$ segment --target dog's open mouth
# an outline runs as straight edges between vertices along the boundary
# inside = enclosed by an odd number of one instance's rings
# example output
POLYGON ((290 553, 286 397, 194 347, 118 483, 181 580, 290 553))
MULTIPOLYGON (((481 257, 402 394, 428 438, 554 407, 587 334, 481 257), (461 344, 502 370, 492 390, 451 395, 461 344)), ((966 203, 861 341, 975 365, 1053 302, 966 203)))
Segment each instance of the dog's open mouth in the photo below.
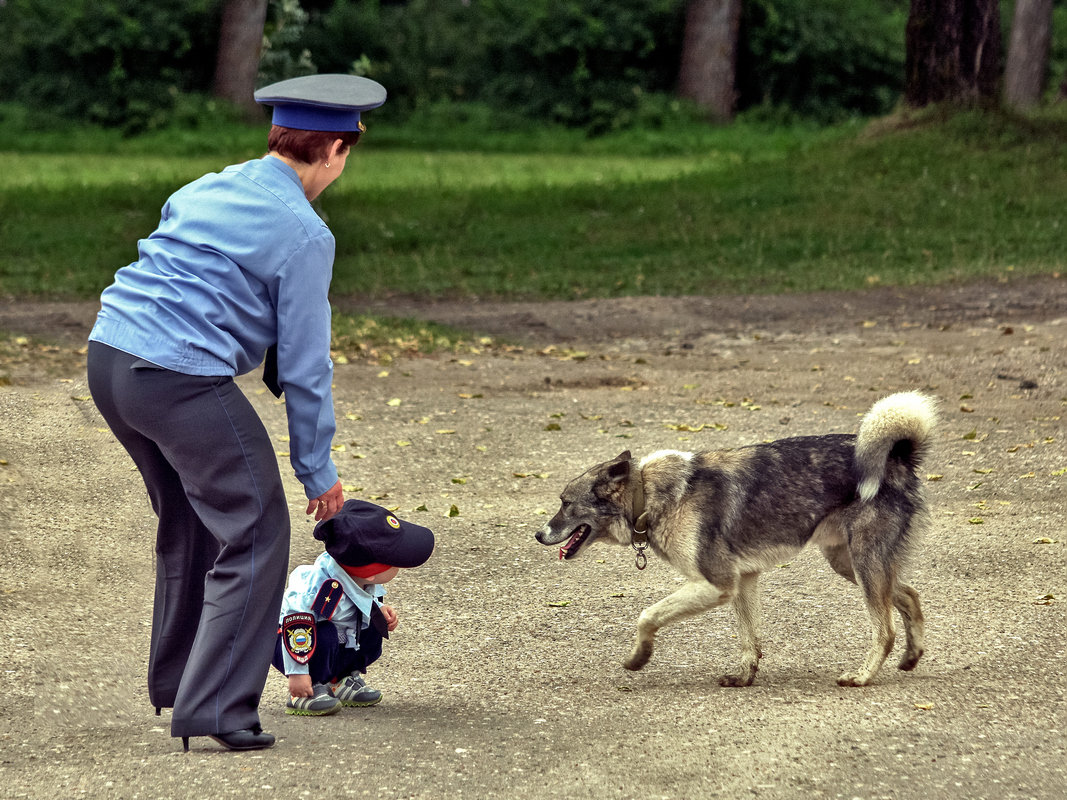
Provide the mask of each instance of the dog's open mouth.
POLYGON ((591 531, 590 525, 583 524, 575 530, 568 541, 559 549, 559 559, 564 560, 573 557, 584 542, 591 531))

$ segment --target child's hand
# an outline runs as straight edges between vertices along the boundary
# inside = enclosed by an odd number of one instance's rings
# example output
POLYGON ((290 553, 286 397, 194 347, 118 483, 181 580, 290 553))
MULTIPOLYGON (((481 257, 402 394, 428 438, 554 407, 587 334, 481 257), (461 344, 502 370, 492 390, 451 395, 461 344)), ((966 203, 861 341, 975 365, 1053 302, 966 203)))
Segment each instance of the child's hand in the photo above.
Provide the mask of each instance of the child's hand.
POLYGON ((289 692, 292 697, 313 697, 314 695, 311 678, 309 674, 295 674, 289 676, 288 680, 289 684, 289 692))
POLYGON ((397 613, 393 607, 386 605, 382 605, 381 609, 388 626, 388 631, 392 632, 395 630, 398 624, 398 617, 397 613))

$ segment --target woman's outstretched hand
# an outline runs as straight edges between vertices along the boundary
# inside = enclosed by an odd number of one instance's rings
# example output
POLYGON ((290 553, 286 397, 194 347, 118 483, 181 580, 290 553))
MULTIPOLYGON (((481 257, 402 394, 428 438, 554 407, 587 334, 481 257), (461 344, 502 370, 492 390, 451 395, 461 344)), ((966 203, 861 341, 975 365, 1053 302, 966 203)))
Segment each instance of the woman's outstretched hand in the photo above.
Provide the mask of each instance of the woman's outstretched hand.
POLYGON ((310 515, 314 512, 316 522, 330 519, 340 510, 344 502, 343 491, 339 480, 328 491, 316 498, 310 500, 306 513, 310 515))

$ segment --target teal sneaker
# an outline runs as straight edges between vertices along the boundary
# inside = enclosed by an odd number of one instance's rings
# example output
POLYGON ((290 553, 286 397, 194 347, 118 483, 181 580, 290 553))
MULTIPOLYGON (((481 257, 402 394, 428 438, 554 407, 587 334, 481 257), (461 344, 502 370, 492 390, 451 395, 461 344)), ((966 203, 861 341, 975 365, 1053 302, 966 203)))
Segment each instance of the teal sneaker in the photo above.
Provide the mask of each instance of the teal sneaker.
POLYGON ((340 701, 341 705, 347 707, 365 707, 372 706, 380 702, 382 698, 381 692, 367 686, 358 672, 348 676, 334 686, 333 693, 335 698, 340 701))
POLYGON ((290 697, 286 704, 285 713, 292 715, 315 716, 323 716, 335 713, 341 709, 342 703, 334 696, 325 684, 313 684, 314 697, 290 697))

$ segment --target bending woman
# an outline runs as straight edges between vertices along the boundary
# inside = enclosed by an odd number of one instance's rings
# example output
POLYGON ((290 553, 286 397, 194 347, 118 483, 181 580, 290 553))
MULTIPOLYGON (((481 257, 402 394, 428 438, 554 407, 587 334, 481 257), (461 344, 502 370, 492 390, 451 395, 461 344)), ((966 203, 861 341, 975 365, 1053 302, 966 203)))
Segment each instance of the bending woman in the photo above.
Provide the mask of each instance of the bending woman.
POLYGON ((288 568, 290 520, 275 452, 268 433, 234 379, 267 360, 263 376, 276 394, 285 393, 292 466, 308 497, 307 513, 319 520, 332 518, 345 501, 330 453, 335 427, 331 386, 329 287, 335 250, 334 237, 309 203, 343 172, 349 150, 364 130, 359 112, 382 105, 386 90, 374 81, 352 76, 330 75, 292 79, 258 91, 255 99, 275 107, 267 155, 191 182, 167 199, 158 228, 138 245, 139 260, 119 270, 101 298, 101 309, 89 338, 88 371, 90 390, 98 409, 139 469, 158 520, 154 609, 148 672, 149 697, 156 709, 173 708, 171 732, 176 737, 209 736, 231 750, 271 747, 275 738, 261 729, 258 708, 275 644, 278 614, 288 568))

